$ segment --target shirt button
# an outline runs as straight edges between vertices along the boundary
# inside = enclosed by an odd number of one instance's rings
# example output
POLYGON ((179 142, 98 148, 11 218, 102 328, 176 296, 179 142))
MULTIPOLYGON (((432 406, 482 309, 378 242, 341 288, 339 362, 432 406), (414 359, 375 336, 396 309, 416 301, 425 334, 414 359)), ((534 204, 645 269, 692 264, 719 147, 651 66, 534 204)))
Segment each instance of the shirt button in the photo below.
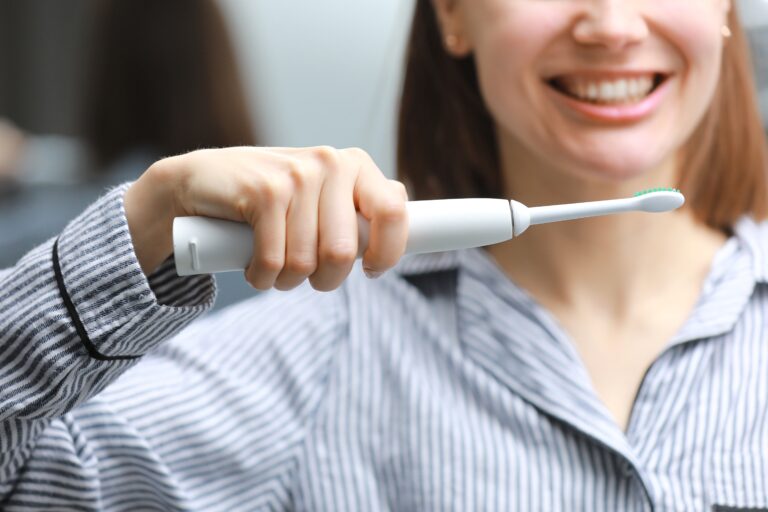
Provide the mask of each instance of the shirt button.
POLYGON ((634 469, 631 463, 627 461, 623 461, 621 465, 621 471, 624 476, 629 478, 634 477, 635 473, 634 469))

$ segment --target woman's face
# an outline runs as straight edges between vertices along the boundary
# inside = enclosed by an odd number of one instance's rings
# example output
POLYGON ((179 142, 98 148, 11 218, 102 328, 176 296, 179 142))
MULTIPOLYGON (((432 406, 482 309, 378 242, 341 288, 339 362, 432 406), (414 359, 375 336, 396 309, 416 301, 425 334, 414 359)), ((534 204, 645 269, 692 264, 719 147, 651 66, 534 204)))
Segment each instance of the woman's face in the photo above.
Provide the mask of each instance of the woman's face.
POLYGON ((614 181, 630 178, 669 161, 694 130, 709 105, 718 82, 723 41, 722 29, 730 7, 727 0, 435 0, 445 34, 456 30, 466 52, 472 52, 476 60, 482 93, 498 128, 501 141, 528 152, 535 160, 582 176, 614 181))

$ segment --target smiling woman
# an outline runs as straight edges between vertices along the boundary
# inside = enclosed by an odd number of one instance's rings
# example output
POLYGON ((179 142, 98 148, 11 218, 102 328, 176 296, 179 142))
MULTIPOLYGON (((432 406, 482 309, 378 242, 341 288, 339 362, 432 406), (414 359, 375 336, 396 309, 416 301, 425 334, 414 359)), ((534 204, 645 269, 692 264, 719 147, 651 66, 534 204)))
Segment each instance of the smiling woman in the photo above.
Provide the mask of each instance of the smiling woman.
MULTIPOLYGON (((582 130, 591 130, 614 155, 624 174, 631 155, 639 153, 640 166, 679 149, 676 175, 664 183, 679 185, 696 215, 713 227, 727 230, 742 214, 752 211, 760 218, 768 212, 765 141, 759 116, 747 42, 734 5, 709 0, 710 10, 685 0, 668 2, 644 2, 651 16, 634 18, 639 34, 621 35, 621 27, 608 27, 603 30, 616 30, 618 50, 606 55, 598 41, 590 40, 589 23, 573 24, 581 14, 560 2, 481 2, 493 6, 480 11, 496 19, 493 25, 511 37, 485 67, 468 47, 461 48, 458 55, 446 52, 438 23, 428 2, 417 2, 402 103, 398 143, 400 176, 410 184, 412 198, 429 198, 476 196, 513 197, 519 192, 503 188, 499 145, 506 135, 497 129, 501 127, 516 135, 525 129, 526 109, 544 107, 539 97, 549 94, 541 81, 557 92, 550 103, 555 112, 531 116, 536 123, 546 119, 551 126, 526 129, 525 137, 538 137, 534 147, 568 172, 576 172, 582 159, 588 133, 575 140, 577 159, 549 137, 563 126, 563 116, 582 130), (492 82, 482 89, 483 72, 489 75, 510 67, 509 75, 498 79, 503 88, 496 92, 492 82), (608 138, 639 128, 663 144, 636 132, 618 147, 608 138), (606 133, 600 129, 605 120, 627 125, 622 132, 606 133), (676 105, 660 105, 667 94, 675 94, 676 105), (535 37, 545 38, 546 52, 537 47, 535 37), (564 73, 556 68, 581 68, 579 73, 564 73), (572 46, 578 36, 583 44, 572 46), (543 27, 532 31, 524 27, 543 27)), ((614 7, 614 23, 622 23, 620 7, 614 7)), ((596 163, 587 161, 585 172, 593 172, 596 163)), ((452 17, 443 23, 457 23, 452 17)))
MULTIPOLYGON (((634 213, 543 224, 521 237, 483 249, 402 256, 412 234, 405 186, 387 178, 361 149, 239 147, 196 151, 156 161, 136 182, 113 190, 70 224, 58 238, 32 251, 14 267, 0 274, 0 452, 0 496, 4 510, 53 509, 115 510, 514 511, 768 511, 768 237, 765 140, 757 117, 744 40, 735 10, 726 0, 417 0, 400 117, 399 166, 412 198, 511 197, 532 206, 611 198, 678 184, 689 201, 675 212, 653 215, 634 213), (214 299, 210 277, 176 275, 170 233, 174 218, 197 215, 246 223, 254 241, 245 277, 255 288, 273 290, 193 324, 214 299), (360 216, 370 228, 361 273, 355 270, 360 216)), ((501 200, 504 229, 520 230, 524 211, 501 200)), ((563 209, 548 210, 547 220, 562 219, 563 209)), ((663 195, 681 205, 679 190, 663 195)))

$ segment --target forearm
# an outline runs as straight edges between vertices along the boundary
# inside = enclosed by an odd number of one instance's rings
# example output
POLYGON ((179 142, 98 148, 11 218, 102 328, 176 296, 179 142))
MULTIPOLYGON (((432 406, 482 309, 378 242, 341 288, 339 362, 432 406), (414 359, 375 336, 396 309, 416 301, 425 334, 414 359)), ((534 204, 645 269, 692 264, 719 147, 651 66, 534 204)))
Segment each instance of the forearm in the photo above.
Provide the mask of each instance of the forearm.
POLYGON ((96 203, 68 226, 59 237, 31 251, 14 267, 0 273, 0 422, 4 432, 12 431, 13 435, 0 446, 0 457, 29 442, 51 419, 59 417, 100 391, 151 348, 174 334, 209 307, 213 298, 213 285, 210 278, 180 278, 174 275, 172 262, 166 263, 148 280, 142 272, 135 256, 122 207, 124 188, 115 190, 96 203))

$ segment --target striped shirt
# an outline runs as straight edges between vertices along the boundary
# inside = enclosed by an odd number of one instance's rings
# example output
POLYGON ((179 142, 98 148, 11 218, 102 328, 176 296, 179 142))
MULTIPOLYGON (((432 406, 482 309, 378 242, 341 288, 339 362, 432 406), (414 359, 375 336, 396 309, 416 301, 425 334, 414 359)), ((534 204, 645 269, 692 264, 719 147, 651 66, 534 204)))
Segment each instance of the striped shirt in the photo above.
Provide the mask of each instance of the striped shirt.
POLYGON ((743 218, 716 257, 694 311, 647 372, 637 394, 626 433, 617 426, 595 392, 572 343, 552 316, 504 275, 482 249, 409 257, 383 278, 370 282, 356 269, 340 290, 319 294, 306 285, 290 292, 270 292, 194 322, 213 303, 214 287, 210 277, 177 277, 169 261, 147 280, 134 256, 122 206, 123 186, 100 199, 53 240, 29 252, 15 267, 0 271, 0 503, 2 510, 163 510, 235 511, 246 510, 374 511, 690 511, 768 509, 768 225, 743 218))

